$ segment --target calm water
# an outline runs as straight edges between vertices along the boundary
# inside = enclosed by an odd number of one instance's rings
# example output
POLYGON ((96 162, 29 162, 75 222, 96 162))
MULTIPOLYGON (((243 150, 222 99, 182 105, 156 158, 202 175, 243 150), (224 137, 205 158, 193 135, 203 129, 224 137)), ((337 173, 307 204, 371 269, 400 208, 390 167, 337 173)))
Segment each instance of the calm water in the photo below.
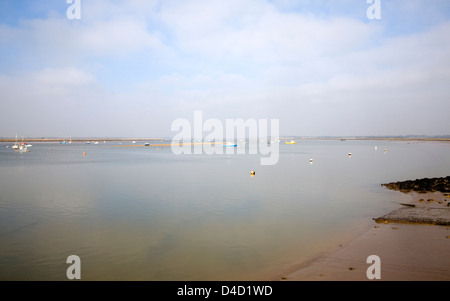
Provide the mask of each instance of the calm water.
POLYGON ((408 195, 383 189, 380 183, 418 178, 447 176, 450 169, 450 143, 369 141, 300 141, 293 145, 280 144, 280 162, 273 166, 260 166, 260 155, 174 155, 169 147, 114 147, 112 142, 100 145, 76 143, 68 144, 34 143, 28 154, 17 153, 0 143, 0 280, 66 280, 67 256, 74 254, 81 258, 81 275, 83 280, 262 280, 267 279, 350 239, 371 225, 372 219, 397 208, 396 202, 408 200, 408 195), (257 173, 254 177, 249 176, 252 169, 257 173))

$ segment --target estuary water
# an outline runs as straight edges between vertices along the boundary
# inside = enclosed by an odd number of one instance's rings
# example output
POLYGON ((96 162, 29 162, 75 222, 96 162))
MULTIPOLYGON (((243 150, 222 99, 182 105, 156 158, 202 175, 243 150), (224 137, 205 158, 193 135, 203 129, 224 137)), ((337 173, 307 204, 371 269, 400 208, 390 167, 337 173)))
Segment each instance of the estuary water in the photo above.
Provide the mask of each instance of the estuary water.
POLYGON ((16 153, 4 143, 0 144, 0 280, 67 280, 67 256, 76 255, 81 258, 81 280, 266 280, 339 245, 353 238, 372 225, 372 219, 399 207, 398 202, 408 202, 409 195, 382 188, 381 183, 419 178, 448 176, 450 168, 450 143, 441 142, 298 140, 296 144, 279 144, 279 162, 274 165, 260 166, 260 155, 243 154, 225 155, 175 155, 169 146, 135 146, 125 147, 117 142, 86 144, 33 143, 29 153, 16 153))

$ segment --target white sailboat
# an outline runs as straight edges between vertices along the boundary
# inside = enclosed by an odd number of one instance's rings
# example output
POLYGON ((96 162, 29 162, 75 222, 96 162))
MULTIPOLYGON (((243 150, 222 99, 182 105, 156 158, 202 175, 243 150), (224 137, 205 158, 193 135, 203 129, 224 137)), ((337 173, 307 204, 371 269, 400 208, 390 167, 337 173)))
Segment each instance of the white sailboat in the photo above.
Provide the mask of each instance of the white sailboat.
POLYGON ((24 142, 23 142, 19 144, 17 149, 15 150, 22 153, 29 152, 29 150, 26 143, 24 142))
POLYGON ((12 147, 12 149, 17 150, 19 147, 17 141, 17 135, 16 133, 16 138, 15 143, 12 147))
POLYGON ((12 147, 15 151, 23 153, 28 152, 29 152, 28 145, 27 143, 23 141, 23 137, 21 143, 17 144, 17 134, 16 137, 16 141, 14 145, 12 147))

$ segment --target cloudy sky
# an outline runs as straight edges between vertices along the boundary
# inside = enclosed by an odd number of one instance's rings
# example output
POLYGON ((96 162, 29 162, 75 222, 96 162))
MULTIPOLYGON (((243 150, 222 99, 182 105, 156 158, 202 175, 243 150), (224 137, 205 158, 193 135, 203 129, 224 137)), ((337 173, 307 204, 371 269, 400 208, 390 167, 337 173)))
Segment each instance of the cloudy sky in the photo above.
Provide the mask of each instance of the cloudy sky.
POLYGON ((315 136, 322 135, 450 135, 450 0, 380 0, 380 19, 368 19, 367 11, 371 5, 365 0, 182 0, 129 1, 80 0, 80 19, 68 19, 66 0, 1 0, 0 5, 0 137, 40 137, 45 136, 172 137, 171 124, 177 117, 193 120, 195 110, 203 111, 203 119, 279 119, 281 135, 315 136))

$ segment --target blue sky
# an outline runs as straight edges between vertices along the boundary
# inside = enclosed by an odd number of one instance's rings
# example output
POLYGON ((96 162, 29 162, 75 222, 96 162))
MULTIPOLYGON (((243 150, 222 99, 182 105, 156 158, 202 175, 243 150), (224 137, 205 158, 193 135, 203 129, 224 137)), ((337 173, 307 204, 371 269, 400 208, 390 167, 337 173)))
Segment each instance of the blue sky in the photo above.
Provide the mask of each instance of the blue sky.
POLYGON ((171 122, 177 118, 192 119, 194 110, 201 110, 205 119, 247 119, 276 118, 280 120, 280 134, 306 136, 329 135, 406 135, 413 134, 436 135, 450 134, 450 87, 450 1, 380 0, 381 19, 368 20, 366 12, 370 5, 364 0, 305 1, 300 0, 158 1, 96 1, 80 0, 82 17, 78 20, 67 19, 66 11, 70 5, 64 0, 40 1, 16 1, 2 0, 0 6, 0 136, 11 137, 16 135, 28 137, 55 136, 99 136, 170 137, 176 134, 170 130, 171 122))

